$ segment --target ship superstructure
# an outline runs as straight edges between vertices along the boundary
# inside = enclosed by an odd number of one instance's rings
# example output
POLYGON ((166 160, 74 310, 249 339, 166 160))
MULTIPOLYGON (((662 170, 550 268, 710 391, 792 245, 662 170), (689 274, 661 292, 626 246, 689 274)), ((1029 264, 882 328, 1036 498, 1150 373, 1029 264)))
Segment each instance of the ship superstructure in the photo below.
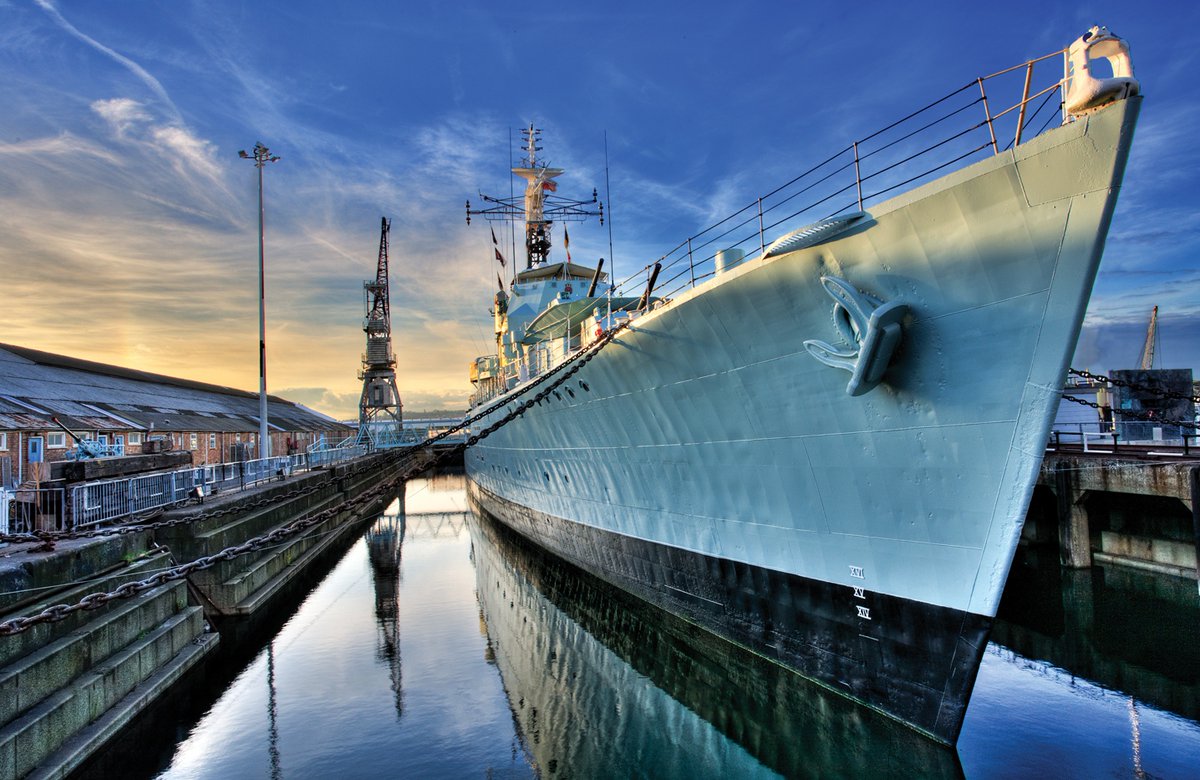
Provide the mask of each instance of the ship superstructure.
MULTIPOLYGON (((497 352, 476 359, 471 366, 471 381, 477 387, 472 401, 496 395, 523 377, 534 375, 561 361, 581 344, 580 325, 600 303, 606 315, 632 303, 612 296, 603 271, 603 257, 595 268, 571 261, 565 224, 597 217, 603 225, 604 209, 594 188, 590 200, 574 200, 557 194, 557 178, 566 172, 539 159, 541 131, 532 125, 522 130, 526 151, 521 166, 512 168, 512 174, 526 181, 524 194, 506 199, 480 194, 484 207, 473 209, 469 200, 466 205, 466 221, 470 225, 472 215, 482 216, 490 222, 523 223, 525 239, 525 269, 516 272, 507 288, 501 279, 492 304, 497 352), (564 248, 568 249, 564 261, 550 261, 554 223, 564 223, 564 248)), ((504 263, 493 229, 493 246, 497 259, 504 263)))
POLYGON ((622 286, 578 292, 577 285, 600 271, 542 260, 496 298, 497 353, 474 361, 472 409, 484 431, 552 381, 554 390, 466 452, 470 494, 481 510, 580 568, 944 742, 955 742, 1010 565, 1103 250, 1141 102, 1124 41, 1095 27, 1068 48, 976 81, 818 164, 729 217, 692 236, 622 286), (1013 75, 1020 98, 1002 111, 985 88, 1001 83, 1013 75), (1111 61, 1113 77, 1095 78, 1089 66, 1097 56, 1111 61), (574 373, 552 380, 554 367, 585 352, 574 373), (1046 87, 1031 87, 1039 61, 1055 76, 1046 87), (1050 101, 1062 95, 1062 119, 1050 101))

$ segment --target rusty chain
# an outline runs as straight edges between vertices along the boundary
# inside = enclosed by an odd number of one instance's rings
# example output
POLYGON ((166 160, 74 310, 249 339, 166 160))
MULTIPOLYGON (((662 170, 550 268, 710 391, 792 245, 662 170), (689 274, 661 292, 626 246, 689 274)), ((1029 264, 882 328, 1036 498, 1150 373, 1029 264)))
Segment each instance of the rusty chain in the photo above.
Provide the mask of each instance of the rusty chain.
MULTIPOLYGON (((143 580, 127 582, 111 591, 88 594, 73 604, 52 605, 35 614, 0 622, 0 636, 9 636, 24 632, 37 624, 58 622, 77 612, 97 609, 114 600, 129 598, 162 585, 185 578, 195 572, 205 570, 221 562, 260 550, 326 521, 340 512, 357 508, 374 500, 381 495, 484 439, 503 426, 520 417, 534 405, 539 404, 585 365, 630 324, 627 320, 575 355, 515 394, 464 421, 459 430, 494 412, 570 366, 560 377, 533 396, 514 407, 504 416, 464 441, 424 462, 411 465, 400 474, 383 480, 347 502, 301 518, 237 545, 157 573, 143 580)), ((404 453, 404 458, 433 443, 438 437, 433 437, 423 444, 404 453)), ((158 527, 179 524, 180 520, 162 522, 158 527)), ((361 473, 365 466, 351 473, 361 473)), ((235 511, 227 508, 220 512, 235 511)))
POLYGON ((1193 402, 1200 405, 1200 396, 1183 394, 1160 388, 1129 381, 1117 379, 1091 373, 1085 370, 1070 368, 1069 373, 1076 376, 1093 381, 1145 392, 1160 397, 1193 402))
MULTIPOLYGON (((1200 425, 1194 422, 1179 420, 1171 420, 1155 417, 1149 413, 1133 410, 1116 409, 1070 395, 1064 392, 1061 396, 1066 400, 1101 411, 1109 410, 1116 414, 1144 421, 1194 430, 1200 429, 1200 425)), ((1117 423, 1126 422, 1123 420, 1118 420, 1117 423)))

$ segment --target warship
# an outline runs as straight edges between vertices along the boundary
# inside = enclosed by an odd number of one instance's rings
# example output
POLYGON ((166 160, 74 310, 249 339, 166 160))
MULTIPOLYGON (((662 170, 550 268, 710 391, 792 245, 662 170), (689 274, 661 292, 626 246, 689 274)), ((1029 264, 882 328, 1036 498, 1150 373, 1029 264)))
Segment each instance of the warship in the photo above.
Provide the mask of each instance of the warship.
POLYGON ((527 182, 523 196, 492 198, 466 214, 524 223, 526 264, 493 300, 496 351, 470 364, 475 443, 465 454, 470 498, 481 511, 584 571, 947 745, 956 741, 1013 556, 1104 246, 1142 100, 1125 41, 1095 26, 1065 49, 980 78, 839 151, 732 215, 691 237, 618 284, 597 264, 572 262, 565 223, 603 215, 603 202, 563 198, 530 125, 524 161, 512 171, 527 182), (564 260, 550 258, 554 223, 563 222, 564 260))

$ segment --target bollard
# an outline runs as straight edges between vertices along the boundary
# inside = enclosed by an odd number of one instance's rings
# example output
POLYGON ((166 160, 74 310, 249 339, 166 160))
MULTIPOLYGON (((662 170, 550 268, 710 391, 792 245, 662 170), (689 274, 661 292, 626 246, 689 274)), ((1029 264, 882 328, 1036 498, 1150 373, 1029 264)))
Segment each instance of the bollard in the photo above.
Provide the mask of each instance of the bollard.
POLYGON ((1194 542, 1197 554, 1197 587, 1200 592, 1200 467, 1191 467, 1190 472, 1190 492, 1191 496, 1194 538, 1194 542))

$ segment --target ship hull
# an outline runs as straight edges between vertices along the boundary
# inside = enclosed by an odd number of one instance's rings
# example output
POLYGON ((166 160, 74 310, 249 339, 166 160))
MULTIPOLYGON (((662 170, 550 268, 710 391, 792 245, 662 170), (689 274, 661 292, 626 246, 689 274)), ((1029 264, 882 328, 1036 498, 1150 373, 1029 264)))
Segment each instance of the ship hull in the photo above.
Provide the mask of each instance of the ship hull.
POLYGON ((469 524, 479 600, 492 653, 525 745, 539 768, 568 767, 571 775, 583 777, 739 777, 903 777, 962 778, 956 752, 927 740, 891 719, 861 711, 842 696, 807 682, 768 656, 740 647, 604 582, 536 547, 475 503, 469 524))
POLYGON ((709 556, 577 524, 529 509, 471 485, 469 494, 478 509, 574 565, 657 606, 855 699, 949 744, 956 738, 991 625, 990 618, 895 597, 873 596, 871 611, 881 630, 866 633, 858 618, 853 591, 838 585, 709 556))
MULTIPOLYGON (((870 209, 870 217, 833 240, 776 257, 755 258, 638 319, 551 396, 467 451, 466 465, 474 496, 488 511, 547 549, 601 577, 801 671, 805 675, 945 742, 955 742, 992 618, 999 601, 1103 248, 1140 101, 1134 97, 870 209), (814 359, 804 342, 848 333, 821 280, 833 276, 876 300, 908 307, 898 348, 878 386, 858 396, 848 393, 848 374, 814 359)), ((484 428, 514 408, 509 403, 480 423, 484 428)))

